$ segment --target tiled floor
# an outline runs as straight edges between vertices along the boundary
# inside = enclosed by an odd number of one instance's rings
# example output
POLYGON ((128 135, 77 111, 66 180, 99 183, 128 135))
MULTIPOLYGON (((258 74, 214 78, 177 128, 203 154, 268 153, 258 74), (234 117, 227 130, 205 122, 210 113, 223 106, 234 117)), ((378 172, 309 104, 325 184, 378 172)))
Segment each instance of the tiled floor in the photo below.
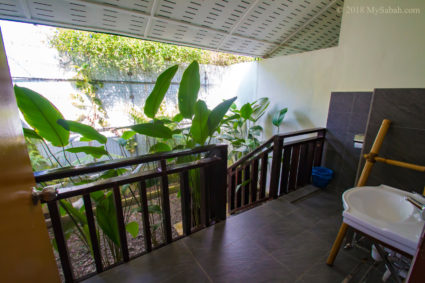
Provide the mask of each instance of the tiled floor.
MULTIPOLYGON (((341 250, 332 268, 325 264, 326 258, 340 225, 342 208, 340 197, 328 191, 319 191, 301 200, 291 203, 283 198, 267 202, 258 207, 229 218, 225 221, 201 231, 158 250, 112 269, 89 279, 85 282, 233 282, 340 282, 353 272, 353 278, 349 282, 358 282, 372 263, 371 258, 365 263, 363 259, 368 258, 368 253, 356 248, 349 250, 341 250)), ((365 282, 379 282, 380 273, 374 267, 365 282)))

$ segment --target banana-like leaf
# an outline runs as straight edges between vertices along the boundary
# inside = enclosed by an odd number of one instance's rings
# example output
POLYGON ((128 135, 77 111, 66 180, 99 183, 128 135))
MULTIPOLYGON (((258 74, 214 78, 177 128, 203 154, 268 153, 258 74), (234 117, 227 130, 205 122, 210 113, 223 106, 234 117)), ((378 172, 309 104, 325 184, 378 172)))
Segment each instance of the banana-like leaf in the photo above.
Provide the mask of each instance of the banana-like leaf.
POLYGON ((233 103, 237 98, 238 97, 235 97, 224 101, 215 107, 211 112, 208 118, 208 123, 207 121, 208 127, 209 135, 213 135, 225 115, 226 114, 233 103))
POLYGON ((77 122, 68 120, 60 119, 56 122, 67 130, 73 132, 81 134, 86 140, 95 140, 102 144, 106 144, 107 140, 107 138, 103 135, 96 131, 93 127, 77 122))
POLYGON ((43 138, 34 131, 34 130, 26 128, 23 128, 23 132, 25 137, 28 138, 37 139, 42 140, 43 138))
POLYGON ((139 232, 139 226, 138 222, 134 221, 132 222, 130 222, 125 225, 125 229, 129 232, 132 237, 135 238, 138 236, 139 232))
POLYGON ((203 145, 209 135, 208 124, 208 117, 210 113, 205 102, 201 100, 198 100, 195 106, 195 115, 193 119, 192 124, 190 131, 195 142, 201 145, 203 145))
POLYGON ((159 142, 154 145, 150 147, 149 152, 151 153, 162 152, 171 151, 171 147, 167 144, 165 143, 159 142))
POLYGON ((186 69, 183 74, 178 93, 178 104, 180 112, 184 118, 192 119, 194 112, 196 101, 197 103, 198 93, 200 88, 200 84, 199 65, 197 61, 193 61, 186 69))
POLYGON ((66 149, 66 151, 73 153, 85 153, 94 157, 95 158, 99 158, 105 155, 108 155, 108 153, 105 149, 104 146, 94 147, 96 146, 83 146, 79 147, 75 147, 66 149))
POLYGON ((267 109, 270 104, 270 102, 268 98, 266 97, 262 97, 264 98, 260 98, 257 100, 252 104, 253 108, 253 112, 251 116, 251 120, 254 122, 256 122, 265 114, 265 110, 267 109))
POLYGON ((145 102, 144 112, 148 118, 154 118, 157 113, 166 93, 168 90, 172 80, 174 76, 178 69, 178 65, 174 65, 163 72, 159 76, 152 91, 145 102))
POLYGON ((104 234, 108 235, 108 238, 112 240, 114 244, 120 247, 120 242, 119 233, 116 214, 115 209, 114 201, 112 192, 108 192, 103 199, 99 200, 96 204, 96 219, 99 226, 102 230, 104 234))
POLYGON ((78 209, 74 207, 71 203, 66 200, 60 200, 59 203, 62 208, 75 220, 82 226, 87 225, 87 219, 84 213, 79 211, 78 209))
POLYGON ((281 124, 288 110, 288 108, 284 108, 279 111, 277 111, 273 117, 272 122, 276 127, 279 127, 281 124))
POLYGON ((133 137, 136 133, 135 131, 126 131, 122 134, 121 138, 125 140, 127 140, 133 137))
POLYGON ((152 121, 154 122, 148 123, 138 124, 131 127, 132 130, 140 134, 152 137, 162 138, 166 139, 170 139, 172 137, 172 133, 171 129, 167 127, 161 122, 157 120, 152 121))
POLYGON ((237 192, 243 187, 249 184, 251 180, 249 179, 248 179, 244 181, 240 184, 236 186, 235 191, 236 192, 237 192))
POLYGON ((263 128, 260 126, 258 125, 256 125, 252 127, 249 130, 250 134, 254 135, 255 136, 260 136, 263 131, 263 128))
POLYGON ((241 107, 240 112, 241 117, 245 119, 249 119, 250 118, 252 113, 253 113, 253 111, 252 107, 250 103, 247 103, 245 104, 241 107))
POLYGON ((63 119, 63 116, 51 102, 36 92, 26 88, 14 86, 15 94, 18 106, 23 115, 26 122, 42 137, 48 141, 54 146, 62 147, 67 145, 69 142, 69 132, 55 122, 59 119, 63 119))
POLYGON ((183 116, 183 115, 179 113, 175 115, 172 119, 173 122, 178 122, 182 121, 184 117, 183 116))

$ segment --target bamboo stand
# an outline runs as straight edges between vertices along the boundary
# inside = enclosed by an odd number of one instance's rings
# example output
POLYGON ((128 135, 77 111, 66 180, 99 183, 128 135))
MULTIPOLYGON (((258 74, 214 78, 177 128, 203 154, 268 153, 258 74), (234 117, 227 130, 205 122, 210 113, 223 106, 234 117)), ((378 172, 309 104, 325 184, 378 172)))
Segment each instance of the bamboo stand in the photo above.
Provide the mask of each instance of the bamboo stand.
MULTIPOLYGON (((371 150, 369 154, 365 154, 364 157, 366 161, 360 177, 357 184, 357 187, 364 186, 366 183, 371 171, 373 166, 376 161, 381 162, 388 164, 406 168, 422 172, 425 172, 425 166, 421 166, 404 162, 378 157, 378 154, 383 142, 385 136, 392 121, 384 119, 382 123, 378 133, 376 137, 371 150)), ((340 228, 329 255, 326 263, 331 266, 332 266, 337 255, 343 240, 346 234, 348 226, 347 224, 343 222, 340 228)))

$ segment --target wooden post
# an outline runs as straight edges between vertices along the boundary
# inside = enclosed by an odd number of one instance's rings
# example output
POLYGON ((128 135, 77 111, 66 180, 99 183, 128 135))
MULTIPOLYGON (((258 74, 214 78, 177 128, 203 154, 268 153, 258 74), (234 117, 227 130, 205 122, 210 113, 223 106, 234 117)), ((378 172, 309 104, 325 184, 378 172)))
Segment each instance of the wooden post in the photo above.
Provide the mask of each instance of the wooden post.
POLYGON ((280 171, 282 152, 282 146, 283 140, 278 136, 280 135, 276 135, 274 138, 273 150, 273 154, 271 172, 269 197, 272 198, 277 198, 278 189, 280 176, 280 171))

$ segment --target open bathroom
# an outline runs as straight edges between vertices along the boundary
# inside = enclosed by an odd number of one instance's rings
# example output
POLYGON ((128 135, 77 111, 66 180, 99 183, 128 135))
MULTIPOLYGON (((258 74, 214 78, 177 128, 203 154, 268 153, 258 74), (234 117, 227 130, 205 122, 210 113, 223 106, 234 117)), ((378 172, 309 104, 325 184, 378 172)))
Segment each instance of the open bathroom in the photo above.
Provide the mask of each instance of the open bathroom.
POLYGON ((425 0, 210 0, 56 0, 0 0, 0 169, 1 233, 0 282, 231 282, 364 283, 387 282, 425 283, 425 0), (70 118, 68 111, 73 104, 89 113, 70 118), (101 110, 101 99, 115 106, 101 110), (109 119, 113 124, 101 124, 111 108, 109 119), (51 45, 47 51, 41 46, 44 40, 51 45), (43 168, 33 165, 44 158, 43 168))

